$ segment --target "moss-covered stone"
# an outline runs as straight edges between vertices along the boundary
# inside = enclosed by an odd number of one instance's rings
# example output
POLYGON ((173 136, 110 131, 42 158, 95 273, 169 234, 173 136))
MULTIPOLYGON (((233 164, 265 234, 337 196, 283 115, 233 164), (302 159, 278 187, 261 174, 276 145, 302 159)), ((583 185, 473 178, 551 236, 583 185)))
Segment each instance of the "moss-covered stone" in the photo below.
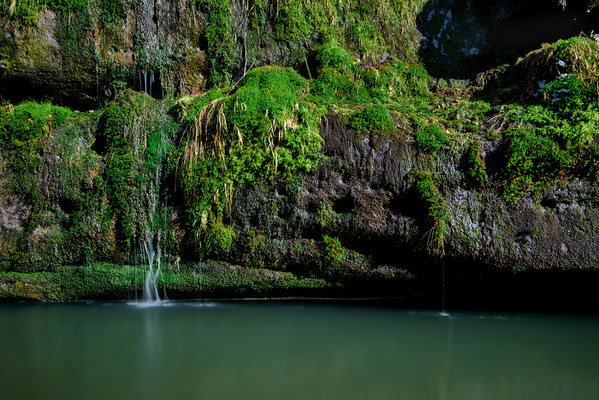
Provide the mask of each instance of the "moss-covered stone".
MULTIPOLYGON (((96 264, 82 267, 62 267, 50 272, 25 273, 9 272, 0 272, 0 299, 5 300, 71 301, 78 300, 116 298, 133 300, 140 296, 143 289, 143 266, 134 267, 105 264, 96 264)), ((207 264, 183 266, 174 271, 168 269, 161 274, 158 284, 171 299, 184 298, 245 296, 265 297, 280 294, 315 295, 335 286, 321 279, 303 278, 287 273, 256 269, 249 269, 231 265, 215 263, 207 264)))

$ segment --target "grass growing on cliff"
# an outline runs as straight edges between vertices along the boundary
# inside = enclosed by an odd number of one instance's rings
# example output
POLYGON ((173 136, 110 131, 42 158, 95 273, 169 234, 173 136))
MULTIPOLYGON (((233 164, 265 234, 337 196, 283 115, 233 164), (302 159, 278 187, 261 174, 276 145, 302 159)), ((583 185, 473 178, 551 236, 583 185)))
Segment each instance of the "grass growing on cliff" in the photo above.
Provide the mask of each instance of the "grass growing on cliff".
POLYGON ((337 264, 343 261, 346 255, 345 249, 342 246, 338 237, 332 237, 327 235, 323 235, 322 240, 323 238, 324 251, 323 253, 324 261, 330 264, 337 264))
POLYGON ((0 145, 5 158, 10 160, 11 166, 23 174, 22 179, 17 184, 31 203, 35 206, 36 210, 43 208, 43 197, 37 187, 39 171, 42 156, 53 139, 57 127, 64 123, 73 113, 70 109, 53 105, 48 103, 25 102, 16 106, 8 105, 3 107, 3 117, 0 121, 0 145))
POLYGON ((250 71, 236 90, 231 93, 214 90, 186 102, 180 102, 181 118, 186 128, 180 160, 179 173, 185 195, 190 226, 205 255, 212 253, 211 249, 227 250, 227 246, 218 245, 218 239, 223 237, 213 231, 218 228, 222 232, 227 232, 225 227, 228 221, 234 188, 276 175, 292 178, 294 174, 313 170, 318 160, 322 141, 318 131, 318 126, 323 109, 306 100, 309 82, 290 69, 275 67, 265 67, 250 71))
POLYGON ((368 131, 374 133, 390 133, 394 128, 394 122, 389 112, 385 106, 378 104, 366 106, 362 111, 353 116, 352 121, 353 127, 361 131, 368 131))
POLYGON ((425 151, 433 152, 439 150, 447 143, 448 139, 447 134, 440 128, 438 124, 434 123, 429 123, 416 130, 414 135, 418 147, 425 151))
POLYGON ((445 200, 440 194, 434 183, 430 172, 424 171, 413 171, 413 177, 415 180, 415 186, 418 193, 426 205, 427 217, 431 227, 427 235, 427 243, 429 248, 435 253, 441 255, 445 255, 445 249, 444 244, 446 235, 447 235, 451 218, 448 206, 445 200))
POLYGON ((161 184, 159 180, 160 172, 172 145, 172 138, 179 128, 164 114, 164 105, 146 95, 130 91, 122 91, 103 111, 100 120, 100 127, 97 138, 97 147, 99 152, 104 155, 106 164, 106 188, 111 211, 117 222, 122 239, 129 247, 134 239, 143 239, 150 222, 150 214, 157 206, 156 201, 161 184))
POLYGON ((485 186, 488 180, 488 176, 485 163, 481 155, 482 151, 481 144, 479 141, 475 141, 469 148, 467 152, 468 172, 468 176, 473 183, 478 186, 485 186))
MULTIPOLYGON (((569 177, 592 178, 597 177, 597 165, 591 162, 599 133, 599 92, 596 72, 592 69, 582 68, 585 63, 568 70, 573 72, 560 74, 536 92, 536 101, 528 106, 518 105, 509 105, 496 119, 504 127, 503 134, 506 145, 506 162, 504 172, 506 181, 504 193, 507 201, 515 202, 527 192, 538 193, 554 183, 565 182, 569 177)), ((562 46, 577 45, 578 41, 559 41, 554 52, 561 49, 562 53, 569 54, 562 46)), ((593 63, 592 58, 587 63, 593 63)))

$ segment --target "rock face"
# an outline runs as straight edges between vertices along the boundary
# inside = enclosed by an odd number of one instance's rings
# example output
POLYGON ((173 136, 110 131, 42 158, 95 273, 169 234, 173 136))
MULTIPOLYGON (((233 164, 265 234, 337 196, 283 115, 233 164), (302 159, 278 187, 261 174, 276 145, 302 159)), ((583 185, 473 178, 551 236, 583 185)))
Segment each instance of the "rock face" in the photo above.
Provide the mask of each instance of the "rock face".
MULTIPOLYGON (((371 135, 360 133, 337 117, 329 114, 321 127, 325 158, 319 168, 298 182, 287 182, 277 179, 238 189, 233 199, 231 221, 235 234, 231 250, 216 257, 227 265, 240 265, 246 268, 284 271, 295 276, 321 280, 316 290, 301 293, 324 294, 343 293, 336 285, 361 288, 359 293, 392 294, 426 293, 437 296, 441 261, 453 275, 453 291, 483 290, 478 278, 472 281, 471 274, 490 276, 489 290, 512 284, 513 277, 535 271, 577 271, 593 282, 599 258, 599 195, 597 186, 576 182, 552 188, 539 195, 526 197, 515 204, 505 202, 490 178, 489 187, 478 188, 468 183, 462 151, 447 151, 431 157, 419 152, 412 140, 401 134, 371 135), (449 228, 444 240, 445 257, 440 260, 438 250, 427 238, 431 229, 426 206, 414 186, 413 169, 432 168, 440 194, 444 197, 450 212, 449 228)), ((115 238, 114 227, 101 231, 97 214, 85 217, 93 230, 82 232, 71 228, 73 217, 65 216, 64 201, 59 200, 51 218, 46 210, 46 221, 29 233, 30 209, 4 186, 0 215, 0 239, 4 269, 56 271, 40 280, 32 276, 26 282, 11 274, 1 277, 6 287, 3 296, 22 296, 43 299, 74 299, 89 296, 103 298, 136 290, 141 283, 125 278, 118 288, 101 280, 95 282, 93 291, 79 291, 76 281, 77 272, 87 274, 85 267, 70 271, 60 266, 78 264, 86 260, 128 262, 115 238), (55 291, 54 286, 60 287, 62 273, 73 283, 68 292, 55 291), (27 291, 15 287, 16 282, 27 286, 27 291), (28 252, 24 261, 23 249, 28 252)), ((243 291, 235 286, 235 279, 226 272, 240 267, 218 267, 223 277, 213 281, 211 275, 206 276, 205 295, 268 294, 272 288, 270 273, 264 272, 267 281, 258 280, 243 291)), ((179 285, 176 279, 187 279, 187 275, 178 276, 175 270, 167 272, 173 281, 167 285, 172 297, 191 296, 205 265, 186 270, 195 280, 179 285)), ((488 169, 493 170, 493 153, 501 150, 502 143, 485 141, 483 147, 488 169)), ((192 237, 181 241, 178 259, 193 261, 194 245, 192 237)), ((172 216, 175 231, 185 225, 176 211, 172 216)), ((535 274, 528 284, 547 285, 547 279, 535 274)), ((273 293, 285 294, 285 288, 273 293)), ((89 274, 89 279, 103 279, 89 274)), ((50 178, 47 189, 53 190, 50 178)), ((49 196, 61 199, 60 193, 49 196)), ((174 204, 175 211, 183 206, 174 204)))
MULTIPOLYGON (((59 12, 42 8, 38 10, 36 22, 29 25, 1 16, 0 23, 4 28, 0 40, 0 91, 3 97, 15 101, 30 98, 50 98, 79 109, 95 108, 122 87, 131 87, 158 97, 175 97, 203 91, 210 79, 214 64, 221 61, 228 65, 225 72, 234 83, 249 68, 272 64, 291 66, 310 75, 309 58, 318 42, 318 33, 307 31, 293 9, 286 10, 276 3, 257 11, 246 2, 229 1, 222 3, 230 17, 230 30, 224 33, 219 31, 216 7, 209 2, 182 0, 143 0, 131 4, 115 15, 90 4, 75 12, 59 12), (211 45, 210 40, 221 41, 211 45)), ((376 64, 394 54, 405 52, 412 45, 408 42, 419 40, 419 52, 433 76, 448 80, 469 78, 496 62, 497 54, 519 54, 566 36, 597 29, 597 7, 587 13, 588 0, 569 2, 565 11, 559 3, 553 0, 516 2, 507 0, 496 2, 445 0, 417 1, 406 3, 409 11, 392 10, 402 15, 403 21, 383 21, 379 27, 389 42, 376 57, 367 57, 363 62, 376 64), (531 20, 540 21, 531 29, 531 20), (385 27, 389 22, 397 26, 385 27), (415 22, 418 30, 411 28, 415 22)), ((372 17, 385 18, 375 13, 372 17)), ((338 25, 333 28, 346 31, 338 25)))
POLYGON ((157 2, 142 0, 126 14, 108 23, 104 20, 101 11, 90 8, 74 13, 58 13, 48 9, 38 10, 37 25, 28 27, 17 21, 1 20, 5 29, 0 40, 0 90, 5 97, 17 100, 30 97, 34 94, 36 98, 48 97, 80 109, 95 108, 118 89, 129 86, 158 97, 190 94, 201 90, 205 87, 209 66, 204 49, 200 47, 201 38, 206 26, 206 16, 186 2, 172 1, 157 2))
MULTIPOLYGON (((239 193, 233 206, 235 226, 240 239, 232 261, 261 265, 279 265, 296 264, 297 269, 310 263, 323 235, 336 235, 347 250, 347 257, 338 262, 340 270, 358 268, 362 273, 383 278, 392 270, 396 276, 418 275, 423 255, 434 257, 434 247, 427 243, 427 233, 431 227, 426 218, 426 207, 414 188, 412 170, 431 163, 438 176, 440 192, 447 203, 451 217, 444 245, 446 257, 463 263, 492 265, 496 268, 505 268, 519 270, 544 268, 565 269, 596 269, 599 258, 597 227, 599 223, 598 187, 580 182, 573 182, 561 187, 553 187, 541 195, 527 197, 514 204, 505 203, 498 191, 498 187, 476 188, 468 184, 463 157, 459 152, 439 154, 436 159, 427 159, 415 149, 414 143, 398 135, 382 136, 363 136, 350 127, 341 125, 333 118, 329 118, 322 128, 327 160, 316 173, 307 176, 300 187, 291 189, 283 184, 253 187, 239 193), (245 244, 252 241, 248 234, 262 238, 256 249, 245 244), (297 242, 306 246, 297 252, 297 242)), ((500 151, 502 143, 486 142, 488 168, 493 169, 493 151, 500 151)))
MULTIPOLYGON (((0 39, 0 95, 13 101, 32 96, 50 97, 79 109, 93 108, 116 96, 102 111, 78 113, 41 103, 24 107, 32 113, 14 119, 24 137, 0 137, 0 271, 0 293, 43 299, 77 299, 78 279, 86 276, 86 265, 97 263, 133 264, 156 213, 164 220, 161 234, 150 236, 165 249, 163 260, 174 268, 197 261, 200 254, 221 262, 188 269, 178 278, 173 270, 169 288, 186 295, 193 292, 201 271, 212 271, 211 286, 224 292, 234 287, 238 274, 249 292, 269 279, 266 289, 285 294, 285 287, 336 290, 338 285, 364 287, 390 294, 418 293, 439 280, 441 267, 453 270, 456 276, 494 275, 565 270, 592 274, 595 283, 599 266, 599 187, 588 180, 569 179, 509 203, 504 196, 507 138, 488 133, 488 114, 469 131, 460 131, 434 151, 415 143, 416 130, 436 123, 425 114, 408 117, 400 112, 401 103, 393 104, 393 116, 382 106, 395 128, 384 134, 368 128, 358 130, 350 120, 367 108, 361 103, 332 109, 321 119, 322 156, 315 171, 284 177, 274 176, 235 187, 225 216, 218 221, 231 242, 209 253, 200 252, 201 241, 192 232, 194 224, 206 224, 207 217, 199 211, 192 222, 177 170, 190 122, 177 117, 172 99, 206 90, 220 76, 234 90, 247 70, 262 65, 280 64, 294 67, 312 81, 319 61, 314 54, 322 38, 295 23, 290 8, 267 7, 259 13, 261 21, 248 20, 248 2, 226 2, 232 23, 228 54, 221 53, 210 27, 217 17, 216 2, 158 1, 142 0, 109 24, 102 13, 92 8, 73 14, 40 9, 36 26, 25 27, 0 16, 6 27, 0 39), (482 184, 471 177, 470 144, 481 145, 477 155, 489 180, 482 184), (435 206, 447 212, 441 221, 430 217, 435 206), (62 295, 61 277, 68 277, 70 292, 62 295), (24 284, 18 274, 42 271, 41 279, 33 273, 24 284), (53 123, 61 112, 68 114, 63 124, 53 123), (429 186, 428 197, 418 186, 424 179, 429 186), (274 270, 253 274, 251 268, 274 270)), ((430 62, 444 55, 449 63, 471 61, 494 48, 492 37, 511 14, 539 3, 502 1, 491 6, 458 1, 415 1, 419 8, 411 13, 405 25, 376 24, 387 43, 375 38, 362 50, 362 37, 347 40, 336 57, 353 59, 347 64, 372 72, 375 82, 389 59, 404 61, 399 54, 419 41, 421 55, 430 62), (462 31, 467 24, 473 33, 456 45, 445 32, 462 31)), ((123 293, 139 284, 135 271, 98 267, 92 295, 102 297, 102 286, 112 279, 120 286, 111 293, 123 293)), ((336 79, 346 79, 344 66, 326 67, 318 66, 336 79)), ((417 63, 410 60, 400 66, 410 80, 417 63)), ((457 109, 446 121, 465 119, 468 111, 457 109)), ((0 118, 7 116, 17 107, 1 105, 0 118)), ((332 28, 353 37, 338 20, 332 28)), ((501 97, 517 89, 502 87, 501 97)), ((383 88, 384 96, 394 90, 391 84, 383 88)), ((433 78, 464 78, 450 74, 433 78)), ((442 102, 426 106, 443 108, 442 102)))

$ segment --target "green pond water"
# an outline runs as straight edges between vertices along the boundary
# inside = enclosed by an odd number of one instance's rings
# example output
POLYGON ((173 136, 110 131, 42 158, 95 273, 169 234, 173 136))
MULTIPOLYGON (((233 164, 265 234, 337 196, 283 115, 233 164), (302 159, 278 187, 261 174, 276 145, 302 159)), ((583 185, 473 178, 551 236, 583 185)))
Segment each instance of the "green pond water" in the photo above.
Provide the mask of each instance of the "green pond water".
POLYGON ((363 303, 329 303, 253 301, 173 303, 166 306, 141 308, 126 303, 0 304, 0 398, 5 399, 332 399, 578 399, 599 399, 599 318, 590 316, 477 313, 453 312, 448 317, 436 312, 412 311, 363 303))

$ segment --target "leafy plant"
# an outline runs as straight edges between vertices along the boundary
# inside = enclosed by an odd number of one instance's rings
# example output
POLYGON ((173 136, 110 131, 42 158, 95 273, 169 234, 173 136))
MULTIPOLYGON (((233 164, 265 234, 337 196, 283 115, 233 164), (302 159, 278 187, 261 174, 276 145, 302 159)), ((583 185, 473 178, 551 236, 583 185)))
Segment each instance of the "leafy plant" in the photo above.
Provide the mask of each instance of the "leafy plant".
POLYGON ((328 43, 320 46, 316 52, 316 58, 319 68, 322 69, 329 68, 341 73, 349 73, 353 71, 354 63, 353 58, 346 49, 335 43, 328 43))
POLYGON ((447 134, 435 123, 430 123, 417 130, 414 135, 418 147, 425 151, 438 151, 447 143, 448 139, 447 134))
POLYGON ((517 201, 525 192, 539 192, 558 179, 564 179, 568 168, 572 160, 567 151, 562 150, 558 144, 550 138, 538 135, 534 132, 524 130, 519 132, 514 132, 507 142, 507 160, 505 171, 507 182, 504 191, 505 198, 511 202, 517 201))
POLYGON ((344 260, 346 254, 344 249, 340 242, 339 237, 331 237, 327 235, 323 235, 324 251, 324 258, 329 262, 334 263, 338 263, 344 260))
POLYGON ((352 121, 353 127, 361 131, 367 131, 375 133, 387 133, 393 130, 394 124, 392 117, 386 107, 380 104, 367 105, 362 111, 353 116, 352 121))
POLYGON ((488 178, 486 170, 484 161, 481 155, 481 145, 479 141, 475 141, 470 147, 467 153, 468 163, 469 166, 468 173, 469 178, 476 184, 480 186, 486 185, 488 178))
MULTIPOLYGON (((313 170, 318 160, 322 140, 318 132, 318 124, 323 110, 305 99, 308 92, 308 81, 290 69, 277 67, 264 67, 249 71, 235 92, 229 94, 215 89, 190 101, 180 102, 180 117, 186 128, 178 170, 185 195, 191 230, 200 244, 205 242, 211 226, 225 224, 230 208, 235 187, 276 175, 281 175, 290 178, 295 174, 313 170)), ((204 255, 209 254, 207 247, 204 255)))
POLYGON ((432 250, 439 254, 445 255, 444 244, 445 238, 448 232, 448 226, 450 222, 450 215, 448 205, 435 186, 430 172, 424 171, 414 171, 413 174, 417 191, 426 205, 428 222, 431 224, 431 229, 429 230, 427 244, 432 250))

